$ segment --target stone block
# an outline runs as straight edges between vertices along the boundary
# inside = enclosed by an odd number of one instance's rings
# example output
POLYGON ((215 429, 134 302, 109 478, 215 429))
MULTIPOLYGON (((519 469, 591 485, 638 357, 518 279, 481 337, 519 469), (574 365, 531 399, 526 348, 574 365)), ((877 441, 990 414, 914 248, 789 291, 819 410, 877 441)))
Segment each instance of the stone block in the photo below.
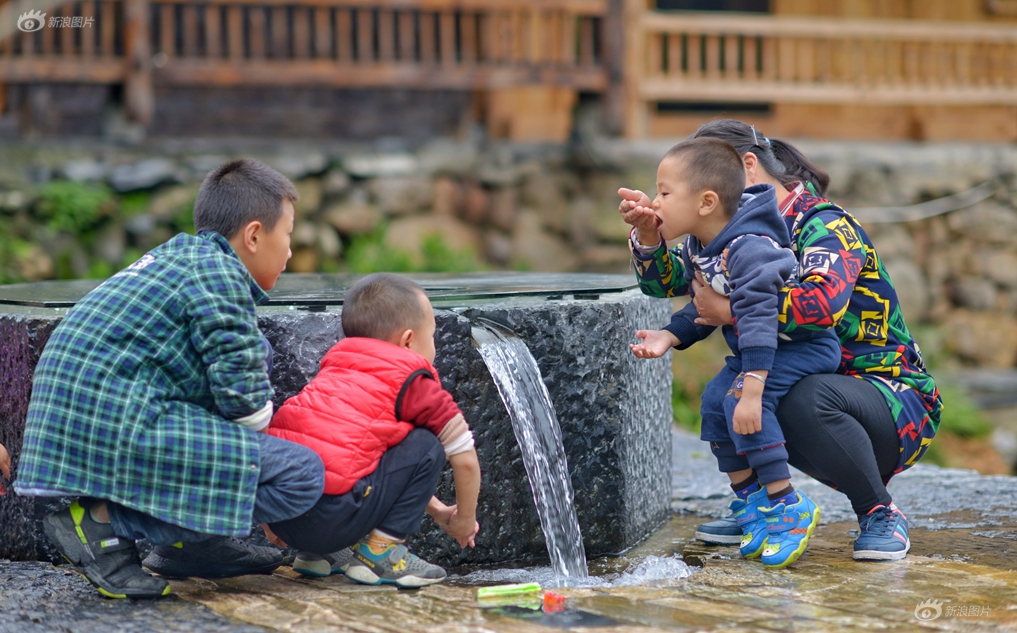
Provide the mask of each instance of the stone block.
MULTIPOLYGON (((481 316, 508 326, 528 344, 540 367, 560 422, 587 556, 627 550, 669 515, 671 464, 670 359, 637 360, 627 350, 632 331, 665 320, 669 313, 668 302, 651 300, 632 290, 620 293, 574 299, 570 296, 471 304, 469 308, 437 309, 436 365, 444 386, 452 393, 473 429, 484 475, 478 517, 481 527, 476 549, 462 550, 428 518, 409 544, 421 556, 447 566, 546 558, 546 548, 521 456, 506 409, 471 337, 471 321, 481 316)), ((277 407, 315 376, 321 357, 342 335, 339 310, 316 312, 268 307, 259 311, 259 323, 276 350, 272 376, 277 407)), ((0 313, 0 379, 6 387, 0 397, 0 441, 12 452, 16 474, 34 366, 59 317, 0 313)), ((32 499, 11 494, 0 498, 0 558, 54 560, 55 553, 43 535, 39 521, 61 499, 32 499)), ((448 503, 455 499, 451 470, 446 467, 437 495, 448 503)))

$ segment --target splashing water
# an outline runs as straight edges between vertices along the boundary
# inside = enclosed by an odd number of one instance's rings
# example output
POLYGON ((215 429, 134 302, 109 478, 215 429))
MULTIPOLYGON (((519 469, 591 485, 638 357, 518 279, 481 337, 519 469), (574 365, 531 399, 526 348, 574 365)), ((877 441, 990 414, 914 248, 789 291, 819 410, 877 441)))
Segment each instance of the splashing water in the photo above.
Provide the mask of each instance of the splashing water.
POLYGON ((501 328, 473 327, 473 336, 479 347, 479 351, 492 376, 510 417, 514 433, 520 448, 547 546, 557 586, 581 584, 589 577, 581 533, 574 507, 574 495, 561 437, 561 431, 547 390, 535 360, 523 341, 509 332, 501 333, 501 328))
MULTIPOLYGON (((678 556, 661 556, 649 555, 639 562, 630 564, 624 572, 609 574, 602 577, 593 576, 580 580, 570 581, 569 587, 611 587, 644 585, 662 581, 675 581, 689 576, 695 571, 678 556)), ((522 568, 480 569, 461 576, 453 575, 449 577, 454 584, 466 586, 537 582, 545 587, 552 587, 559 578, 550 567, 530 567, 522 568)))

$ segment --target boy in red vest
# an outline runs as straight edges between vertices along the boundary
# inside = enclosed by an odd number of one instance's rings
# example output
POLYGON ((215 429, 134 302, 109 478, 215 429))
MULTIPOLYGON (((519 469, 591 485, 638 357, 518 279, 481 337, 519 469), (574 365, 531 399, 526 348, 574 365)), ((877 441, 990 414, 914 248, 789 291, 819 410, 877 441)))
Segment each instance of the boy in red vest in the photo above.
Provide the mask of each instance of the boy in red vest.
POLYGON ((472 546, 479 527, 475 516, 480 485, 480 469, 472 434, 451 395, 443 389, 433 366, 435 323, 434 312, 421 286, 395 274, 377 273, 360 280, 346 295, 342 312, 344 337, 323 357, 318 375, 297 395, 287 400, 272 419, 269 434, 312 448, 322 459, 326 468, 324 495, 310 511, 298 517, 270 525, 266 532, 276 544, 288 544, 301 550, 292 567, 301 574, 321 576, 339 572, 363 584, 389 583, 410 589, 444 581, 446 571, 409 553, 403 544, 407 536, 418 531, 425 511, 463 547, 472 546), (447 506, 433 496, 446 458, 452 464, 457 505, 447 506))

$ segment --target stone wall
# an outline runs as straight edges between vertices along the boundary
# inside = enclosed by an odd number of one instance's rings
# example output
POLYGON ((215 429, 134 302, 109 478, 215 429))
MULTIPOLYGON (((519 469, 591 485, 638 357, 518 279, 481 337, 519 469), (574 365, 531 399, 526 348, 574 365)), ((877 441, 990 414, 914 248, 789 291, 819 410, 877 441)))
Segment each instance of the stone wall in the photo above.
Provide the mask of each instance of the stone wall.
MULTIPOLYGON (((470 318, 485 317, 508 325, 523 338, 537 359, 560 421, 585 545, 589 555, 621 551, 636 543, 669 515, 671 458, 670 358, 645 361, 634 358, 627 350, 632 331, 666 319, 669 305, 629 292, 588 300, 536 300, 475 305, 466 310, 437 310, 436 363, 444 386, 452 393, 473 428, 484 477, 478 516, 482 529, 476 549, 462 551, 428 519, 411 544, 424 557, 448 565, 546 557, 546 549, 521 457, 505 407, 480 356, 472 344, 470 318)), ((276 350, 272 377, 276 390, 276 405, 300 390, 315 374, 321 357, 342 335, 338 312, 312 312, 269 309, 262 311, 259 323, 276 350)), ((43 346, 59 319, 0 313, 0 378, 6 386, 0 397, 0 441, 12 451, 16 475, 32 374, 43 346)), ((61 500, 38 500, 10 495, 0 498, 0 559, 51 559, 57 555, 40 530, 39 519, 61 500)), ((450 468, 444 472, 438 493, 447 503, 455 500, 450 468)))
MULTIPOLYGON (((264 159, 295 181, 300 192, 290 271, 331 271, 390 266, 410 270, 435 266, 513 268, 543 271, 628 271, 627 228, 618 218, 616 190, 621 186, 653 191, 656 163, 671 141, 630 142, 593 137, 567 146, 518 145, 444 139, 421 142, 389 139, 370 144, 291 144, 221 140, 162 141, 131 148, 108 144, 9 144, 0 148, 9 159, 0 163, 0 277, 8 281, 108 274, 187 226, 190 206, 204 173, 232 156, 252 156, 264 159), (55 228, 41 196, 62 179, 102 185, 112 192, 105 206, 76 230, 55 228), (428 238, 437 235, 456 257, 436 264, 427 257, 428 238), (363 262, 364 245, 374 240, 382 240, 371 260, 363 262)), ((976 206, 930 219, 902 224, 865 224, 900 292, 907 320, 928 357, 938 363, 1011 367, 1017 358, 1017 177, 1017 149, 1005 144, 802 142, 799 147, 832 174, 831 198, 848 208, 908 205, 963 191, 989 179, 996 183, 997 194, 976 206)))

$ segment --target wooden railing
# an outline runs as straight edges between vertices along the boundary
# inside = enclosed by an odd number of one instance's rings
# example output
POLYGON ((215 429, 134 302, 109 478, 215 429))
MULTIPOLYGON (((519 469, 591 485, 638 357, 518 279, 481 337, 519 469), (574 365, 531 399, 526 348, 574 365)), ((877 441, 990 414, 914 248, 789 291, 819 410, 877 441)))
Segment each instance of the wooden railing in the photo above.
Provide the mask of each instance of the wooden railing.
POLYGON ((22 32, 14 24, 18 16, 37 5, 19 2, 4 3, 0 8, 10 10, 10 33, 0 33, 0 82, 69 81, 111 83, 123 81, 125 76, 124 59, 124 8, 122 0, 89 0, 54 7, 44 7, 46 26, 34 32, 22 32), (91 18, 87 25, 63 28, 48 26, 50 19, 75 18, 91 18))
POLYGON ((599 90, 605 87, 605 76, 598 64, 596 30, 606 2, 578 0, 523 2, 517 0, 395 1, 348 2, 333 0, 260 0, 219 0, 207 3, 154 0, 152 14, 158 80, 177 83, 250 84, 321 84, 346 87, 386 86, 464 88, 543 83, 599 90))
POLYGON ((541 84, 599 91, 607 87, 600 32, 608 0, 87 0, 60 6, 46 16, 89 16, 94 19, 88 28, 44 28, 34 33, 16 32, 0 42, 0 83, 23 81, 125 82, 130 94, 142 100, 132 108, 141 119, 150 114, 151 84, 222 85, 319 85, 340 87, 491 88, 541 84))
POLYGON ((629 136, 646 135, 648 103, 666 101, 821 103, 867 105, 1017 105, 1017 27, 1005 24, 734 15, 642 11, 629 13, 626 79, 629 98, 626 127, 629 136))

